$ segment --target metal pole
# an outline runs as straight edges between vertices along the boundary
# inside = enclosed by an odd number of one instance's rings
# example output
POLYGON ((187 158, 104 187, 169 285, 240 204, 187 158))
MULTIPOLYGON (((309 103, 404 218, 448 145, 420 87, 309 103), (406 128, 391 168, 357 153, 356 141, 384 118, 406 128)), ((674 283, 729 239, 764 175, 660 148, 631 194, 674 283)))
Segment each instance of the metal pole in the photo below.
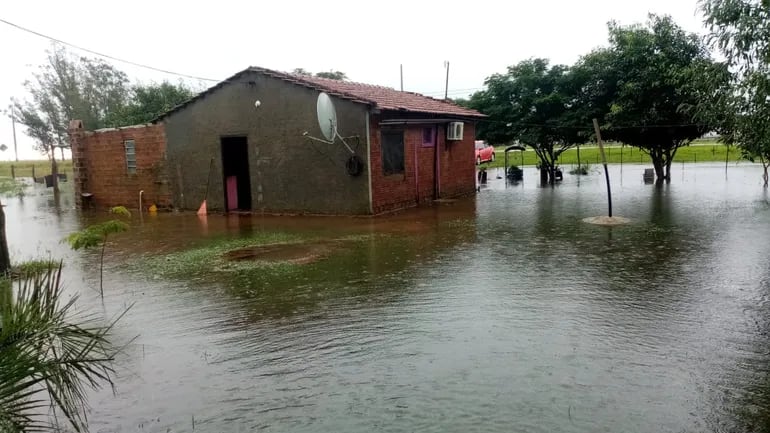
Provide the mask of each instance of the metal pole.
POLYGON ((727 176, 728 164, 730 147, 729 144, 726 146, 726 150, 725 167, 725 176, 727 176))
POLYGON ((403 93, 404 88, 403 85, 403 64, 401 64, 400 67, 400 89, 403 93))
POLYGON ((445 100, 448 99, 448 90, 449 70, 449 61, 445 61, 446 73, 445 92, 445 100))
POLYGON ((593 124, 595 131, 603 166, 604 166, 605 176, 607 188, 608 198, 608 215, 611 219, 612 215, 612 210, 611 189, 608 170, 604 149, 599 126, 598 121, 595 117, 593 120, 593 124))

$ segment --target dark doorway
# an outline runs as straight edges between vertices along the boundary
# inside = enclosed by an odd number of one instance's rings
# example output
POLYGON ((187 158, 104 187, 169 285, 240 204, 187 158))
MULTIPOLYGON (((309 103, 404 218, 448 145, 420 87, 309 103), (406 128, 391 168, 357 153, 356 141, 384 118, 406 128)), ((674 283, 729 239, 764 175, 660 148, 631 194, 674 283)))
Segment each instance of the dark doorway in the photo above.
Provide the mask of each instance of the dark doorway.
POLYGON ((247 137, 241 136, 235 137, 222 137, 221 141, 223 174, 224 178, 225 206, 227 211, 240 210, 251 210, 252 205, 251 200, 251 193, 247 137))

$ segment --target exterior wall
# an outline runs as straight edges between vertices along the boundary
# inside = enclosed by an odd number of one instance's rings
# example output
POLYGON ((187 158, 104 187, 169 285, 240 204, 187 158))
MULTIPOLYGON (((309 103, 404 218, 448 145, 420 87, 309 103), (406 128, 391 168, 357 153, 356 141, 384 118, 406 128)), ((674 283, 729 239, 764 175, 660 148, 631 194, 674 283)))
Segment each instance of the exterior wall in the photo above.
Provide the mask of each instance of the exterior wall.
MULTIPOLYGON (((164 120, 167 142, 167 158, 169 181, 175 206, 185 209, 196 209, 203 199, 210 160, 214 160, 207 205, 210 210, 225 210, 223 169, 220 137, 227 136, 247 136, 252 204, 252 209, 272 213, 369 214, 369 188, 367 166, 361 175, 354 177, 347 174, 345 164, 351 154, 339 140, 332 144, 318 142, 302 136, 304 132, 315 137, 322 137, 317 119, 316 106, 319 92, 258 73, 244 75, 170 115, 164 120), (261 106, 254 107, 258 99, 261 106)), ((363 161, 367 161, 366 124, 367 106, 333 97, 337 114, 339 134, 345 137, 359 136, 346 140, 363 161)))
POLYGON ((476 187, 474 153, 475 132, 473 123, 465 121, 463 141, 446 141, 446 123, 427 124, 411 124, 388 126, 379 126, 382 120, 387 119, 387 115, 372 115, 370 136, 371 148, 372 182, 372 207, 375 214, 411 207, 430 202, 437 198, 449 198, 474 193, 476 187), (404 173, 385 176, 382 167, 381 132, 388 129, 404 131, 404 173), (427 127, 435 128, 436 134, 435 147, 423 147, 423 130, 427 127), (437 158, 440 181, 438 194, 436 193, 435 168, 437 158))
POLYGON ((144 125, 98 131, 84 131, 78 121, 73 121, 70 127, 76 202, 82 203, 82 193, 91 193, 94 206, 100 207, 125 206, 133 209, 139 207, 139 192, 143 190, 143 203, 148 206, 153 203, 160 207, 169 207, 170 197, 165 179, 164 163, 165 141, 163 125, 144 125), (134 140, 136 156, 136 173, 128 174, 124 145, 124 140, 134 140))
POLYGON ((471 194, 475 192, 476 188, 476 177, 475 154, 474 146, 475 140, 475 125, 470 122, 465 122, 463 137, 463 141, 452 141, 443 147, 440 155, 441 165, 440 178, 441 176, 440 189, 440 194, 441 198, 451 198, 471 194))

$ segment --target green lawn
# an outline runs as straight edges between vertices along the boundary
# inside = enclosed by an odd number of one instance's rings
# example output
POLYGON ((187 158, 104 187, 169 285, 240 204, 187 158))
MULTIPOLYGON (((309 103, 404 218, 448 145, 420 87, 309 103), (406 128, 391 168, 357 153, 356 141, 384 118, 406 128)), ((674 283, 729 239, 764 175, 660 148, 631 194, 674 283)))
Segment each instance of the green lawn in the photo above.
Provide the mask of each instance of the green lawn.
MULTIPOLYGON (((729 148, 723 144, 712 141, 703 140, 686 147, 680 148, 675 155, 674 162, 713 162, 736 161, 741 159, 741 151, 733 146, 729 148)), ((650 163, 649 156, 634 147, 610 144, 604 147, 608 163, 612 164, 625 163, 650 163)), ((525 166, 530 165, 536 165, 538 161, 537 155, 530 148, 523 152, 517 151, 508 152, 509 165, 525 166)), ((580 163, 592 165, 601 163, 598 147, 594 145, 581 145, 580 150, 580 163)), ((558 161, 559 165, 577 165, 577 148, 573 148, 563 152, 558 161)), ((502 167, 504 163, 504 147, 497 147, 495 153, 495 162, 481 165, 488 167, 502 167)))
MULTIPOLYGON (((35 177, 39 177, 51 174, 51 165, 49 161, 43 160, 29 160, 25 161, 0 161, 0 177, 12 177, 12 166, 15 177, 32 177, 34 165, 34 173, 35 177)), ((72 173, 72 163, 71 159, 66 161, 58 161, 58 169, 59 173, 72 173)))

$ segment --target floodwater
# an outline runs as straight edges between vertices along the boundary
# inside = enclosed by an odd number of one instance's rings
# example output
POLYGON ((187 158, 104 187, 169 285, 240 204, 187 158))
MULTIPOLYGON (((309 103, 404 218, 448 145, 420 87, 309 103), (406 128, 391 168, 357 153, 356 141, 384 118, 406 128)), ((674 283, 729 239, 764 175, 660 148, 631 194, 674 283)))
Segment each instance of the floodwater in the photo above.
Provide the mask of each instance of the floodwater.
POLYGON ((760 184, 760 167, 747 164, 725 166, 693 164, 675 167, 673 182, 660 188, 642 183, 642 166, 611 166, 614 213, 634 220, 629 226, 608 228, 583 224, 580 219, 606 213, 606 189, 600 172, 578 179, 565 173, 565 181, 554 188, 539 188, 534 169, 525 169, 524 183, 508 186, 493 173, 476 197, 381 218, 209 217, 205 225, 194 215, 134 216, 132 231, 115 237, 107 249, 104 304, 98 297, 98 261, 94 252, 72 252, 59 240, 94 216, 79 216, 67 195, 58 208, 44 191, 35 188, 23 201, 6 199, 7 224, 12 255, 23 258, 47 256, 64 259, 68 291, 81 293, 80 308, 110 317, 133 305, 115 331, 118 341, 134 340, 119 358, 115 394, 106 389, 91 396, 90 426, 94 432, 249 432, 414 432, 697 432, 770 431, 770 198, 760 184), (169 252, 226 237, 248 236, 271 231, 302 233, 329 239, 355 235, 359 240, 281 279, 254 273, 215 274, 211 278, 165 279, 138 265, 144 256, 169 252))

